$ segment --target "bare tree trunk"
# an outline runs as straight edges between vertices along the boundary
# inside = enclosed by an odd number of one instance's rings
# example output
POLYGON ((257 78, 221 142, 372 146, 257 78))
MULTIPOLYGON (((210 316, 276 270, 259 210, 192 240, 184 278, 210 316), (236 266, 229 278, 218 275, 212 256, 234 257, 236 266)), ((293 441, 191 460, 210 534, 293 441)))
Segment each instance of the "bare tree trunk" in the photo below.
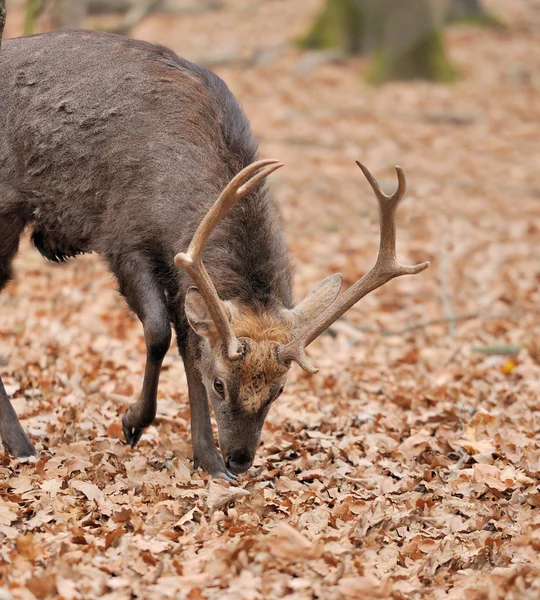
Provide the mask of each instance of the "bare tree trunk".
POLYGON ((370 45, 371 18, 374 12, 374 4, 378 0, 326 0, 326 4, 312 26, 303 38, 299 41, 299 45, 304 48, 317 49, 339 49, 348 54, 367 54, 371 49, 370 45))
POLYGON ((5 0, 0 0, 0 46, 1 46, 6 17, 6 13, 5 0))
POLYGON ((124 16, 122 22, 114 31, 114 33, 122 34, 126 34, 137 25, 151 12, 160 4, 161 0, 140 0, 136 2, 132 2, 131 6, 124 16))
POLYGON ((59 29, 70 29, 81 28, 85 19, 87 10, 88 0, 57 0, 55 4, 54 10, 56 14, 56 20, 59 29))
POLYGON ((44 0, 26 0, 26 9, 24 25, 24 35, 30 35, 35 33, 36 21, 39 16, 44 8, 44 0))
POLYGON ((376 83, 393 80, 423 79, 440 82, 445 82, 455 80, 456 73, 447 56, 442 30, 445 18, 446 4, 444 0, 383 0, 378 1, 378 21, 380 28, 378 34, 378 43, 367 80, 376 83))
MULTIPOLYGON (((161 10, 168 12, 195 12, 218 9, 222 7, 222 0, 158 0, 155 8, 161 10)), ((135 4, 140 4, 142 0, 89 0, 88 14, 119 13, 125 13, 133 8, 135 4)))
POLYGON ((456 75, 447 57, 442 31, 447 7, 447 0, 327 0, 323 10, 311 28, 300 42, 301 46, 307 48, 337 48, 348 54, 363 54, 374 52, 374 57, 368 76, 369 81, 380 83, 387 80, 420 78, 436 81, 451 81, 456 75))
POLYGON ((111 12, 124 12, 130 8, 133 3, 133 0, 88 0, 88 12, 91 14, 101 14, 111 12))
POLYGON ((465 22, 483 25, 500 25, 500 21, 485 9, 480 0, 450 0, 446 17, 448 22, 465 22))

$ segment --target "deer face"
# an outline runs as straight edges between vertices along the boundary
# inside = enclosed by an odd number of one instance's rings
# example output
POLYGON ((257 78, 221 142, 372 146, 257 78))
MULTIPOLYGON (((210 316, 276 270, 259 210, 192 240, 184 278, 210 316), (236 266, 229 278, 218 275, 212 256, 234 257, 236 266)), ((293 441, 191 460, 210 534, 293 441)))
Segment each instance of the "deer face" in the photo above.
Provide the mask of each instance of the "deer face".
POLYGON ((186 298, 186 315, 191 326, 201 337, 201 356, 199 367, 202 379, 217 422, 219 443, 225 464, 230 471, 237 474, 247 471, 252 465, 265 419, 273 402, 280 396, 284 388, 289 367, 280 362, 277 353, 278 345, 289 341, 290 324, 286 318, 278 319, 267 315, 241 314, 231 302, 223 303, 240 346, 241 350, 240 356, 230 359, 200 294, 192 287, 186 298))
POLYGON ((227 468, 236 474, 246 471, 251 467, 258 446, 263 425, 271 405, 281 394, 285 385, 288 368, 278 363, 275 352, 276 343, 272 341, 257 341, 251 338, 239 337, 244 350, 240 358, 232 361, 223 355, 221 343, 204 354, 211 355, 209 362, 202 360, 203 381, 213 408, 218 428, 219 445, 227 468))
POLYGON ((199 369, 216 418, 220 448, 226 465, 235 474, 247 471, 251 467, 260 438, 262 427, 271 405, 283 391, 290 363, 281 360, 279 352, 312 317, 333 302, 341 285, 341 276, 331 276, 323 281, 304 301, 293 310, 283 309, 277 315, 266 312, 256 313, 244 310, 234 302, 218 300, 221 312, 231 331, 239 350, 231 357, 204 298, 196 288, 190 288, 186 296, 185 307, 186 316, 191 327, 201 338, 201 354, 199 369))

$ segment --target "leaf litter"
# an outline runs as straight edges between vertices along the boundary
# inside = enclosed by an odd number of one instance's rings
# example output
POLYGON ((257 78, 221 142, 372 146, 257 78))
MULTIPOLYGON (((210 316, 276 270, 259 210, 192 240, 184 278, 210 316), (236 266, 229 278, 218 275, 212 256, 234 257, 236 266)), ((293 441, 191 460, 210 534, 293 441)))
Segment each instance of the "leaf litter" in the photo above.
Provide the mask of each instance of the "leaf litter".
POLYGON ((311 378, 295 369, 278 407, 270 413, 254 467, 233 486, 192 470, 187 387, 182 365, 173 347, 165 360, 160 384, 158 418, 134 451, 122 443, 120 418, 141 386, 145 346, 140 325, 126 310, 100 258, 86 256, 62 268, 45 264, 25 240, 16 263, 17 277, 0 296, 0 345, 2 375, 25 427, 38 447, 38 459, 18 460, 0 453, 0 599, 7 600, 107 598, 188 599, 333 598, 536 599, 540 593, 540 446, 539 442, 540 322, 539 186, 537 173, 540 72, 537 12, 532 1, 485 1, 505 21, 505 29, 450 28, 447 36, 451 56, 463 75, 454 86, 438 86, 417 82, 370 88, 360 81, 368 65, 363 60, 315 61, 307 69, 304 55, 290 46, 318 11, 319 2, 225 0, 223 11, 151 16, 138 26, 133 35, 166 43, 188 58, 265 55, 246 70, 227 63, 217 69, 243 104, 261 143, 261 155, 281 158, 288 166, 273 178, 272 189, 283 214, 284 229, 297 265, 296 295, 300 298, 324 276, 339 269, 348 286, 371 266, 377 245, 377 206, 353 161, 361 158, 389 190, 394 185, 393 164, 402 164, 409 178, 409 193, 399 215, 399 255, 413 263, 429 259, 433 267, 419 276, 393 281, 349 312, 340 326, 309 347, 320 374, 311 378), (453 336, 444 320, 449 306, 454 315, 495 315, 456 321, 453 336), (475 348, 513 348, 511 355, 475 352, 475 348), (378 334, 384 330, 403 331, 395 337, 378 334), (407 329, 426 320, 433 325, 407 329))

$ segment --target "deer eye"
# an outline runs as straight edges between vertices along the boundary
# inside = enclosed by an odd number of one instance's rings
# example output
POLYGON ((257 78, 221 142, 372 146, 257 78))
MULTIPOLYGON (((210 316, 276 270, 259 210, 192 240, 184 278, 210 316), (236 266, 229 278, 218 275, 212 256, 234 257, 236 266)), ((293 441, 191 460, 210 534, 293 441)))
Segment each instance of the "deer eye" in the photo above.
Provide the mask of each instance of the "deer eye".
POLYGON ((215 378, 213 382, 213 386, 215 391, 219 394, 221 398, 225 398, 225 388, 223 382, 219 378, 215 378))

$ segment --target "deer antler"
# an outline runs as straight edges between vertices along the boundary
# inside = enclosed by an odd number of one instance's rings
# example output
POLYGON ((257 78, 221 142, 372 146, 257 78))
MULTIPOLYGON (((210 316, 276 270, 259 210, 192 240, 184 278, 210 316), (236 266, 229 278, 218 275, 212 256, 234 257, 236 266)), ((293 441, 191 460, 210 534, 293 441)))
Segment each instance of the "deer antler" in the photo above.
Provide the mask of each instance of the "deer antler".
POLYGON ((336 300, 304 329, 300 332, 299 336, 287 345, 281 345, 278 349, 278 355, 281 362, 287 364, 293 361, 297 362, 303 369, 311 373, 315 373, 319 370, 310 364, 305 353, 305 348, 319 336, 334 322, 346 312, 363 297, 392 279, 402 275, 419 273, 427 268, 430 263, 426 262, 412 266, 399 265, 396 256, 396 241, 395 212, 406 190, 406 181, 404 173, 400 166, 395 167, 398 180, 398 188, 392 196, 385 195, 381 190, 379 185, 366 167, 357 160, 357 164, 363 172, 374 192, 379 203, 381 224, 380 229, 380 243, 378 256, 375 266, 336 300))
POLYGON ((206 304, 219 334, 226 348, 228 357, 233 360, 241 355, 241 347, 233 331, 226 313, 226 309, 221 301, 206 269, 202 261, 202 252, 207 241, 218 222, 223 218, 235 204, 260 182, 283 165, 276 160, 268 159, 257 161, 246 167, 241 171, 229 182, 216 201, 204 217, 196 231, 186 253, 178 253, 175 257, 175 264, 186 271, 194 281, 206 304))

